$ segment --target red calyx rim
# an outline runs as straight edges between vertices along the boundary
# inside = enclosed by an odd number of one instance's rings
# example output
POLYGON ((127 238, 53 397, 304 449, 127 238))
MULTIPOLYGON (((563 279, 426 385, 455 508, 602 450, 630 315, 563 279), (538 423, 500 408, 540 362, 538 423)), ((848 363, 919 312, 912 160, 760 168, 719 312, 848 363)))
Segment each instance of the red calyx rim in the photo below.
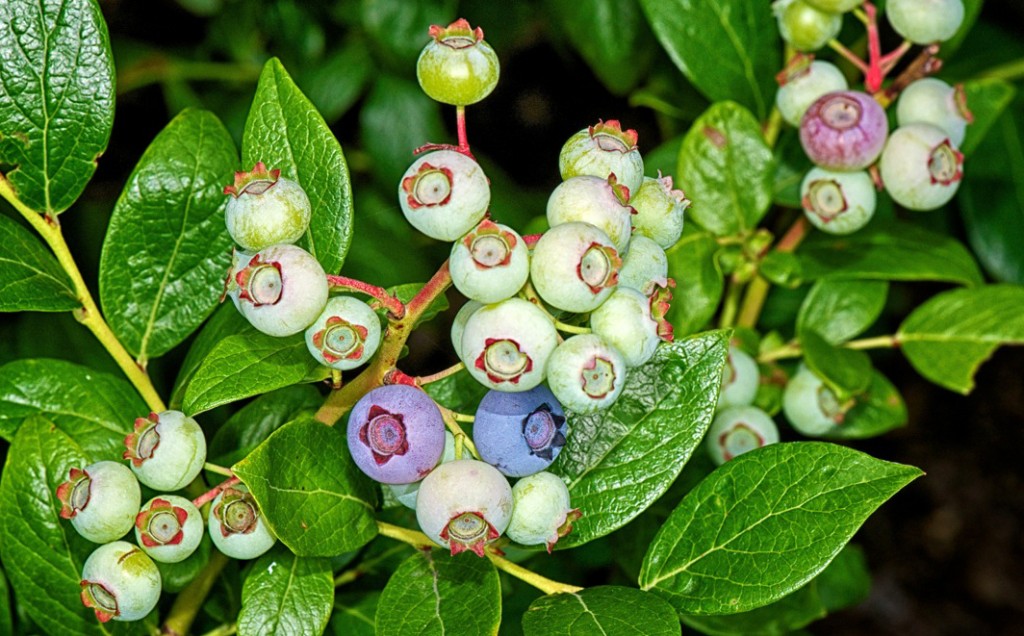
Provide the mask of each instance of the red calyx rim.
POLYGON ((134 425, 134 432, 127 435, 124 441, 127 450, 122 454, 123 459, 130 460, 135 467, 141 467, 144 462, 153 456, 160 443, 160 435, 154 430, 160 421, 158 413, 152 412, 145 418, 136 418, 134 425), (155 443, 151 436, 155 436, 155 443), (151 443, 152 447, 146 447, 151 443))
MULTIPOLYGON (((469 38, 473 39, 473 44, 479 43, 485 37, 481 27, 472 28, 469 22, 465 18, 460 18, 445 27, 438 25, 431 25, 428 31, 429 35, 436 41, 443 44, 445 39, 454 37, 461 38, 469 38)), ((466 48, 464 47, 455 47, 458 48, 466 48)))
POLYGON ((60 517, 64 519, 71 519, 75 517, 79 511, 83 509, 87 506, 89 499, 89 490, 86 491, 85 500, 79 506, 75 500, 79 494, 78 489, 82 484, 83 481, 87 483, 83 486, 91 489, 91 479, 87 472, 83 469, 75 468, 71 468, 69 472, 69 479, 59 484, 56 490, 56 497, 61 503, 60 517))
POLYGON ((236 488, 228 488, 223 491, 220 502, 210 512, 220 525, 220 529, 223 537, 227 537, 233 534, 248 534, 254 531, 258 525, 260 511, 250 493, 236 488), (223 513, 233 505, 244 505, 248 507, 252 515, 247 524, 241 528, 236 528, 228 525, 228 520, 223 518, 223 513))
POLYGON ((82 603, 85 607, 93 609, 96 617, 101 623, 105 623, 109 621, 120 614, 116 596, 107 589, 107 587, 101 583, 85 580, 84 579, 79 582, 82 589, 80 597, 82 603), (97 599, 95 593, 97 588, 101 589, 103 594, 113 603, 113 609, 108 609, 101 601, 97 599))
POLYGON ((148 508, 139 512, 137 516, 135 525, 139 532, 140 539, 144 547, 154 547, 164 545, 179 545, 183 538, 183 528, 189 513, 183 508, 174 506, 166 499, 156 498, 148 508), (178 530, 168 541, 161 541, 153 537, 149 530, 149 525, 152 517, 162 513, 170 513, 176 518, 178 525, 178 530))
POLYGON ((280 169, 269 170, 263 162, 257 162, 250 171, 235 172, 233 185, 225 186, 223 192, 236 198, 244 194, 258 195, 265 192, 277 182, 280 176, 280 169))
POLYGON ((462 243, 470 252, 473 261, 477 269, 490 269, 494 267, 501 267, 508 266, 511 261, 513 250, 517 243, 515 233, 503 229, 496 223, 488 219, 483 219, 476 227, 462 239, 462 243), (473 246, 477 239, 488 235, 497 237, 504 243, 507 248, 504 258, 498 262, 490 265, 482 263, 473 256, 473 246))
POLYGON ((599 135, 607 135, 615 138, 625 145, 627 149, 622 153, 624 154, 638 149, 638 132, 634 129, 629 129, 623 130, 619 120, 611 119, 606 121, 600 119, 597 124, 588 127, 589 134, 592 139, 599 135))
POLYGON ((674 188, 674 184, 673 177, 669 175, 663 175, 659 169, 657 180, 661 185, 666 195, 685 210, 693 203, 687 198, 684 191, 679 188, 674 188))
POLYGON ((498 538, 500 534, 497 530, 479 511, 467 511, 453 516, 439 534, 440 538, 448 542, 451 556, 456 555, 464 551, 469 550, 480 557, 484 557, 486 544, 498 538), (464 538, 456 536, 450 531, 452 523, 458 519, 468 515, 478 518, 480 523, 485 525, 486 529, 478 535, 464 538))
POLYGON ((546 543, 547 552, 550 554, 553 548, 559 539, 567 535, 572 531, 573 523, 583 516, 579 509, 572 509, 566 512, 565 520, 558 526, 550 539, 546 543))
POLYGON ((650 311, 652 319, 657 323, 657 334, 664 342, 672 342, 674 338, 673 327, 666 318, 667 313, 670 308, 670 302, 672 299, 672 293, 671 289, 677 286, 673 278, 667 278, 664 285, 656 283, 654 288, 650 295, 650 311))
POLYGON ((368 330, 365 326, 346 320, 339 316, 330 316, 326 321, 324 328, 316 332, 312 338, 313 344, 321 353, 325 361, 331 364, 342 359, 351 360, 357 360, 362 357, 365 349, 365 341, 368 335, 368 330), (349 327, 358 337, 358 343, 354 344, 352 348, 340 355, 325 345, 326 335, 335 327, 349 327))
POLYGON ((775 78, 780 87, 800 77, 805 76, 810 72, 811 65, 815 58, 814 54, 807 54, 798 52, 790 61, 783 70, 776 74, 775 78))

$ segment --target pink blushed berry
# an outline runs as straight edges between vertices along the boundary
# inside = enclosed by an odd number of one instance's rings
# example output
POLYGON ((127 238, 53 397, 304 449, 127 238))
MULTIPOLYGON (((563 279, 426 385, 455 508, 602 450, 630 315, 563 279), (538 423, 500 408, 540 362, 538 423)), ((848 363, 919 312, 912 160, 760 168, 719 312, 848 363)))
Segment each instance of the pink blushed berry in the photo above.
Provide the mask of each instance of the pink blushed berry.
POLYGON ((800 123, 800 141, 807 155, 815 164, 826 169, 843 171, 862 170, 874 162, 882 151, 888 132, 888 125, 884 109, 868 94, 856 91, 836 91, 824 95, 809 106, 800 123))

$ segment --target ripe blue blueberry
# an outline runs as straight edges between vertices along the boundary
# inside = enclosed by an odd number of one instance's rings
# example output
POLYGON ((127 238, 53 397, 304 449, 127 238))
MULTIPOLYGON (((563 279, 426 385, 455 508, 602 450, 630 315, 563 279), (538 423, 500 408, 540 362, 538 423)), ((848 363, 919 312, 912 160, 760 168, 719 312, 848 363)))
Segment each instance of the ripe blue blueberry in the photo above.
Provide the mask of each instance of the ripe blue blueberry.
POLYGON ((621 353, 601 337, 595 334, 581 334, 570 337, 557 347, 548 362, 548 385, 564 407, 581 414, 593 413, 614 403, 625 387, 626 365, 621 353))
POLYGON ((841 235, 854 232, 868 223, 875 212, 877 197, 874 183, 866 171, 843 172, 826 170, 821 168, 812 168, 803 179, 801 187, 801 202, 807 219, 817 228, 828 233, 841 235))
POLYGON ((705 438, 709 454, 715 463, 720 465, 739 455, 761 447, 779 442, 779 435, 777 427, 771 417, 762 410, 752 406, 738 406, 725 409, 717 414, 705 438))
POLYGON ((591 313, 590 322, 592 332, 600 336, 621 353, 627 367, 635 367, 646 363, 654 354, 661 339, 658 321, 652 316, 650 299, 634 289, 624 287, 620 285, 606 301, 591 313))
POLYGON ((337 296, 329 299, 319 317, 305 330, 305 339, 308 349, 315 359, 322 364, 338 370, 346 370, 355 368, 361 365, 374 355, 379 345, 381 337, 380 319, 369 305, 358 299, 346 296, 337 296))
POLYGON ((449 548, 452 556, 468 549, 483 558, 486 545, 500 537, 508 525, 513 509, 512 492, 507 479, 493 466, 477 460, 463 459, 439 465, 423 480, 417 498, 416 515, 421 530, 438 545, 449 548))
POLYGON ((888 132, 888 124, 884 110, 874 98, 865 93, 857 91, 838 91, 825 94, 808 107, 801 121, 799 134, 802 146, 809 158, 818 166, 832 170, 845 171, 865 169, 876 160, 882 151, 888 132))
POLYGON ((562 479, 549 472, 541 472, 519 480, 512 489, 514 506, 512 517, 506 532, 509 538, 523 545, 545 545, 549 553, 560 538, 568 534, 572 528, 572 523, 581 517, 580 510, 571 508, 569 491, 562 479))
POLYGON ((646 296, 651 294, 657 286, 666 287, 668 278, 668 259, 664 249, 656 242, 644 235, 636 234, 631 239, 629 252, 624 257, 618 280, 618 288, 627 287, 638 291, 646 296))
POLYGON ((124 458, 130 460, 131 469, 142 483, 158 491, 174 491, 183 488, 198 476, 206 460, 206 442, 204 434, 197 422, 180 411, 171 410, 158 413, 152 413, 146 418, 136 418, 134 432, 126 436, 124 458))
POLYGON ((273 546, 276 539, 269 529, 255 500, 245 485, 237 485, 226 489, 213 500, 208 521, 208 532, 215 546, 226 556, 237 559, 253 559, 263 554, 273 546))
POLYGON ((509 227, 485 219, 475 228, 453 244, 449 261, 449 267, 453 284, 465 297, 484 303, 494 303, 513 296, 525 283, 529 274, 529 253, 523 238, 509 227))
POLYGON ((437 240, 454 241, 467 233, 485 217, 490 200, 490 190, 488 180, 478 163, 470 157, 456 151, 444 149, 425 154, 416 159, 406 171, 399 185, 398 195, 401 208, 407 220, 420 232, 437 240))
POLYGON ((135 525, 135 536, 140 547, 154 560, 167 563, 177 563, 187 558, 196 550, 204 533, 203 519, 199 511, 190 500, 174 495, 160 495, 147 502, 137 515, 135 525))
POLYGON ((515 297, 494 304, 486 305, 473 313, 467 321, 462 336, 460 348, 468 372, 483 385, 500 391, 517 392, 532 389, 544 380, 546 364, 557 343, 557 335, 553 323, 544 311, 528 301, 515 297))
POLYGON ((886 144, 880 163, 880 173, 886 190, 894 201, 908 209, 922 211, 935 209, 947 203, 958 190, 963 174, 963 154, 952 144, 944 131, 929 124, 907 124, 896 129, 886 144))
POLYGON ((900 94, 896 109, 898 126, 914 123, 930 124, 944 131, 953 145, 958 146, 963 142, 967 125, 973 121, 973 116, 967 106, 964 88, 961 83, 954 87, 936 78, 927 77, 915 81, 906 86, 900 94))
POLYGON ((613 174, 604 179, 592 176, 579 176, 568 179, 557 186, 548 199, 547 208, 547 220, 551 228, 567 223, 577 222, 588 223, 600 229, 611 241, 618 252, 625 253, 628 248, 631 232, 632 215, 636 211, 628 204, 630 193, 629 189, 617 183, 616 176, 613 174))
POLYGON ((622 261, 607 235, 603 231, 588 223, 572 222, 553 227, 543 234, 535 246, 531 259, 530 276, 534 287, 543 300, 556 308, 572 312, 589 312, 601 304, 610 294, 617 283, 622 261))
POLYGON ((752 357, 738 347, 730 346, 729 352, 723 372, 722 382, 717 405, 719 409, 735 406, 744 406, 752 404, 756 396, 760 379, 757 363, 752 357))
POLYGON ((125 465, 111 461, 100 461, 83 469, 72 468, 68 479, 56 488, 56 497, 61 503, 60 517, 71 520, 72 525, 81 536, 96 543, 106 543, 120 538, 131 530, 141 502, 141 494, 138 480, 125 465))
POLYGON ((805 365, 801 364, 797 372, 787 383, 783 396, 783 410, 786 417, 795 430, 806 436, 815 437, 826 435, 842 423, 848 410, 853 406, 852 401, 847 403, 840 402, 834 392, 825 385, 821 379, 805 365))
MULTIPOLYGON (((408 508, 415 509, 416 505, 418 490, 423 480, 418 481, 406 484, 389 484, 387 485, 395 499, 408 508)), ((451 432, 445 431, 445 436, 444 449, 441 457, 438 465, 456 460, 454 437, 451 432)))
POLYGON ((238 253, 226 284, 226 293, 231 296, 240 312, 256 329, 268 335, 282 337, 301 332, 314 322, 326 304, 328 296, 328 284, 324 270, 313 256, 298 246, 278 243, 254 255, 238 253))
POLYGON ((615 174, 619 183, 623 184, 631 192, 635 192, 640 186, 644 174, 643 161, 637 146, 638 135, 634 129, 622 130, 619 120, 608 120, 582 130, 570 137, 562 147, 559 157, 559 168, 562 179, 567 180, 577 176, 587 175, 605 179, 611 174, 615 174))
POLYGON ((83 605, 94 610, 97 619, 104 624, 112 619, 116 621, 134 621, 144 618, 155 608, 162 590, 161 576, 155 562, 135 545, 124 541, 115 541, 96 548, 85 561, 82 572, 81 589, 81 598, 83 605))
POLYGON ((632 252, 634 239, 641 236, 651 239, 663 249, 667 249, 676 243, 682 234, 684 223, 684 213, 691 203, 681 189, 674 188, 672 176, 661 176, 659 171, 659 178, 645 177, 640 187, 632 195, 629 201, 636 213, 632 216, 632 223, 635 234, 631 239, 630 248, 632 252))
POLYGON ((224 193, 231 195, 225 207, 225 220, 229 233, 237 244, 247 251, 256 252, 276 243, 296 243, 307 230, 311 216, 311 205, 307 195, 299 184, 294 181, 280 177, 280 170, 270 170, 260 161, 250 172, 236 172, 233 186, 225 186, 224 193))
POLYGON ((890 0, 886 4, 886 16, 895 31, 904 38, 914 43, 923 45, 948 40, 956 33, 964 19, 964 8, 962 0, 890 0))
POLYGON ((567 425, 561 405, 552 392, 541 384, 527 392, 513 393, 491 391, 482 399, 476 412, 473 427, 473 441, 482 459, 509 477, 520 477, 533 474, 545 469, 552 463, 566 443, 567 425))
POLYGON ((402 484, 420 480, 435 467, 443 452, 445 425, 438 407, 428 395, 417 387, 396 384, 378 387, 366 393, 355 405, 349 415, 347 435, 349 449, 357 466, 371 478, 381 483, 402 484))
POLYGON ((837 67, 829 62, 816 60, 807 55, 799 55, 777 76, 780 86, 776 94, 776 106, 786 122, 795 127, 799 127, 802 118, 808 107, 826 93, 847 90, 849 86, 845 77, 837 67))

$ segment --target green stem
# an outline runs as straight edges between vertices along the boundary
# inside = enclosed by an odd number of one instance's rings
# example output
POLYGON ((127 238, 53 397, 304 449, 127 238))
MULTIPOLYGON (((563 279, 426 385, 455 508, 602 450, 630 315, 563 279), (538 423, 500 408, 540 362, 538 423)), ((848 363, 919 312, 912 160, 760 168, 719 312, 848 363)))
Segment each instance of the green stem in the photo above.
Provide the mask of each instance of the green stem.
POLYGON ((455 437, 458 444, 461 438, 461 443, 471 454, 475 458, 479 460, 480 457, 474 444, 464 432, 458 422, 460 414, 454 412, 440 405, 438 405, 447 428, 455 437))
MULTIPOLYGON (((768 293, 770 289, 770 283, 763 277, 758 275, 751 282, 746 291, 740 310, 737 325, 744 327, 754 327, 758 320, 768 293)), ((807 235, 811 227, 805 216, 801 214, 780 240, 775 249, 779 252, 793 252, 800 244, 807 235)))
POLYGON ((117 78, 117 94, 122 95, 150 84, 178 80, 198 80, 240 82, 255 82, 261 73, 261 66, 253 64, 237 64, 213 62, 200 62, 170 59, 163 56, 153 56, 130 66, 120 73, 117 78))
POLYGON ((720 319, 720 324, 721 328, 726 329, 731 328, 735 325, 735 321, 738 309, 739 302, 744 286, 734 275, 729 280, 725 299, 720 319))
POLYGON ((420 386, 436 382, 457 373, 465 368, 464 363, 460 362, 444 370, 431 374, 414 378, 414 381, 416 385, 420 386))
POLYGON ((195 579, 177 596, 161 628, 161 633, 166 636, 183 636, 187 634, 201 606, 221 571, 226 565, 229 559, 218 550, 213 550, 208 563, 195 579))
POLYGON ((237 633, 237 623, 230 623, 228 624, 224 624, 207 632, 204 636, 231 636, 237 633))
POLYGON ((57 217, 41 214, 27 206, 19 200, 9 181, 0 176, 0 196, 9 202, 32 226, 48 245, 72 283, 77 300, 81 303, 81 307, 74 311, 75 318, 95 336, 119 366, 152 411, 161 413, 166 407, 157 392, 143 366, 128 353, 107 324, 93 298, 63 237, 57 217))
POLYGON ((221 466, 208 462, 204 463, 204 469, 207 471, 225 476, 230 477, 234 476, 233 472, 228 468, 221 466))
POLYGON ((1007 81, 1015 81, 1024 78, 1024 57, 1017 60, 992 67, 978 74, 978 78, 986 78, 1001 79, 1007 81))
MULTIPOLYGON (((884 348, 895 348, 901 345, 896 335, 885 335, 855 340, 845 343, 840 346, 850 349, 861 350, 884 348)), ((783 359, 796 358, 801 356, 803 352, 799 343, 791 343, 758 356, 758 361, 763 363, 783 359)))
POLYGON ((557 330, 574 334, 587 334, 591 333, 591 329, 587 327, 567 324, 554 319, 554 324, 557 330))

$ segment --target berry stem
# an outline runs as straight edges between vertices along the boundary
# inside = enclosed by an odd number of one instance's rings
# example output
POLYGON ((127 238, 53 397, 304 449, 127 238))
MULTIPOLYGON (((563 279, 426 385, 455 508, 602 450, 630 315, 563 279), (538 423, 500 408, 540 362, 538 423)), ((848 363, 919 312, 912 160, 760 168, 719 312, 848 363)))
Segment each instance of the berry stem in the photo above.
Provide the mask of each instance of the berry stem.
POLYGON ((868 64, 864 62, 861 58, 847 48, 836 39, 833 39, 828 42, 828 46, 839 54, 866 75, 868 74, 869 70, 868 64))
POLYGON ((228 468, 221 466, 208 462, 204 463, 204 469, 208 471, 228 477, 233 477, 234 475, 232 471, 228 468))
POLYGON ((466 128, 465 105, 458 105, 456 109, 458 144, 459 151, 464 153, 469 153, 470 149, 467 134, 466 128))
POLYGON ((73 312, 76 319, 92 333, 112 357, 152 411, 159 412, 167 409, 145 370, 145 359, 135 360, 122 345, 105 321, 88 288, 62 234, 58 216, 44 215, 30 208, 20 201, 9 181, 0 174, 0 196, 9 202, 43 238, 70 279, 76 297, 81 306, 73 312))
POLYGON ((465 447, 475 459, 481 459, 474 444, 468 437, 462 429, 458 422, 460 416, 466 417, 438 404, 441 414, 446 426, 455 438, 457 444, 460 438, 461 438, 465 447))
POLYGON ((218 496, 223 491, 241 482, 237 476, 232 476, 193 500, 193 503, 198 509, 218 496))
POLYGON ((902 71, 884 91, 876 92, 873 96, 883 107, 887 107, 906 86, 917 80, 937 72, 942 66, 942 61, 936 57, 939 50, 939 44, 932 44, 925 47, 913 61, 902 71))
POLYGON ((379 534, 389 538, 394 539, 413 546, 420 549, 429 549, 434 547, 434 543, 423 533, 405 528, 378 520, 377 525, 379 534))
MULTIPOLYGON (((895 335, 886 335, 860 339, 847 342, 841 345, 847 349, 862 350, 884 348, 896 348, 900 346, 899 338, 895 335)), ((798 343, 794 342, 757 356, 759 362, 769 362, 782 359, 796 358, 802 356, 802 346, 798 343)))
MULTIPOLYGON (((758 275, 751 282, 746 291, 739 313, 737 324, 743 327, 754 327, 758 320, 771 284, 763 277, 758 275)), ((778 243, 775 249, 779 252, 793 252, 805 238, 811 226, 805 216, 801 214, 783 236, 778 243)))
POLYGON ((383 288, 350 278, 341 276, 327 275, 328 283, 333 291, 351 291, 363 293, 376 299, 387 309, 391 317, 395 319, 400 319, 405 315, 406 307, 397 298, 390 294, 383 288))
POLYGON ((720 327, 724 329, 732 328, 735 324, 736 317, 738 310, 740 300, 744 286, 744 284, 736 275, 732 275, 728 282, 728 286, 720 318, 720 327))
POLYGON ((188 633, 193 622, 212 586, 230 559, 217 550, 212 550, 209 561, 205 567, 199 574, 176 598, 161 628, 160 633, 165 636, 183 636, 188 633))
POLYGON ((554 324, 557 330, 574 334, 587 334, 591 333, 591 328, 567 324, 557 320, 554 320, 554 324))
POLYGON ((439 381, 457 373, 465 368, 465 365, 461 362, 460 362, 445 369, 432 374, 416 377, 415 380, 416 385, 421 386, 439 381))
POLYGON ((203 636, 231 636, 237 633, 237 623, 225 623, 205 633, 203 636))

